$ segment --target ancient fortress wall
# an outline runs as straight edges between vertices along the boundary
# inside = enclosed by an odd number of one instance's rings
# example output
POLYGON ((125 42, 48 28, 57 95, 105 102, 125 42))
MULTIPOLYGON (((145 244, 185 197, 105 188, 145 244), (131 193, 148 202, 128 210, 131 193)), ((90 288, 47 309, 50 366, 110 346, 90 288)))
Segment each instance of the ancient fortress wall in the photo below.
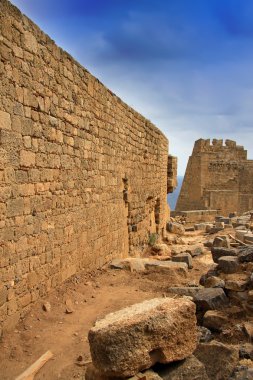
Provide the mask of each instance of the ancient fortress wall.
POLYGON ((11 328, 36 300, 74 274, 83 269, 88 271, 102 266, 114 257, 125 256, 138 253, 147 242, 150 234, 155 232, 162 235, 168 215, 167 201, 168 141, 162 133, 147 120, 124 103, 59 47, 34 24, 6 0, 0 0, 0 72, 1 76, 0 99, 0 314, 0 327, 11 328))
POLYGON ((210 140, 201 139, 195 142, 192 155, 189 159, 183 183, 176 207, 176 211, 189 210, 203 210, 208 209, 213 210, 218 209, 224 214, 235 211, 241 213, 253 208, 253 160, 247 160, 247 151, 241 146, 236 145, 236 141, 226 140, 223 146, 223 140, 218 140, 214 139, 210 145, 210 140))

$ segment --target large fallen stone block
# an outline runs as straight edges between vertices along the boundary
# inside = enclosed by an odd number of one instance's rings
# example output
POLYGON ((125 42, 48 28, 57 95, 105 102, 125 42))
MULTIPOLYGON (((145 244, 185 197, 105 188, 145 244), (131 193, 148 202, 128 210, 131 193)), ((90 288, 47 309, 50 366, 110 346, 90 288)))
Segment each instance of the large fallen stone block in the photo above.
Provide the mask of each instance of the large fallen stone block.
POLYGON ((211 250, 213 261, 216 263, 218 263, 219 258, 223 256, 237 256, 237 252, 236 249, 232 248, 218 247, 212 247, 211 250))
POLYGON ((204 365, 206 369, 207 374, 210 380, 228 380, 233 371, 237 364, 239 359, 239 353, 237 349, 231 346, 225 345, 221 343, 216 341, 212 341, 211 343, 200 343, 197 349, 194 354, 204 365))
POLYGON ((203 288, 199 292, 198 291, 194 297, 194 302, 196 303, 197 309, 198 311, 202 311, 203 312, 209 310, 221 309, 222 308, 227 305, 229 301, 224 292, 223 289, 219 288, 203 288))
POLYGON ((204 380, 209 380, 204 365, 194 356, 192 355, 185 359, 185 360, 170 364, 162 367, 164 368, 156 368, 156 370, 161 379, 166 380, 204 380))
POLYGON ((157 362, 166 363, 183 359, 190 355, 196 347, 197 335, 195 309, 194 303, 186 299, 156 298, 129 307, 108 315, 103 319, 97 322, 94 327, 90 330, 89 335, 90 350, 94 366, 102 373, 106 376, 125 377, 132 376, 142 370, 149 368, 157 362))

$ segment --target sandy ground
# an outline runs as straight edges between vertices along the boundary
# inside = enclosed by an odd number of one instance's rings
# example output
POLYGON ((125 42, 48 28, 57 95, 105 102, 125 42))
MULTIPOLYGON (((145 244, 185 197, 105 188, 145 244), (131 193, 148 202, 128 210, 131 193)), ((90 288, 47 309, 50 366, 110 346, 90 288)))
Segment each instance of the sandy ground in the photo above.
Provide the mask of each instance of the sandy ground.
MULTIPOLYGON (((31 311, 12 333, 6 334, 0 343, 0 380, 13 380, 48 350, 52 350, 54 357, 39 372, 35 377, 36 380, 44 379, 49 380, 61 379, 66 380, 83 378, 85 371, 85 366, 79 366, 78 357, 82 356, 82 361, 88 361, 90 357, 87 335, 89 330, 96 320, 111 312, 138 302, 156 297, 163 297, 167 295, 170 286, 181 285, 197 284, 201 275, 206 272, 212 263, 211 255, 207 252, 200 256, 193 259, 194 267, 190 270, 187 278, 175 276, 169 277, 165 274, 151 273, 147 274, 141 273, 131 273, 127 271, 106 268, 89 275, 82 274, 75 276, 57 290, 53 291, 47 298, 34 305, 31 311), (74 309, 73 313, 67 314, 65 303, 67 299, 71 299, 74 309), (43 302, 50 302, 52 311, 47 312, 42 309, 43 302)), ((199 244, 206 238, 198 235, 188 236, 183 238, 186 244, 199 244)))

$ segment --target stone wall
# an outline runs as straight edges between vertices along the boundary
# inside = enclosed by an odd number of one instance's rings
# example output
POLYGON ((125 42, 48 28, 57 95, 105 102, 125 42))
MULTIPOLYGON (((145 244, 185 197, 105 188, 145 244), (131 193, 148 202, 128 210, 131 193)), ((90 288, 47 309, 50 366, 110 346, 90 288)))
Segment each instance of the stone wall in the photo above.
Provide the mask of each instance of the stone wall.
POLYGON ((0 329, 12 328, 21 316, 29 309, 31 304, 71 276, 83 269, 87 271, 100 267, 115 257, 138 254, 146 243, 151 233, 163 234, 168 214, 167 197, 167 170, 168 142, 164 135, 151 123, 124 103, 71 57, 61 49, 31 21, 6 0, 0 0, 0 72, 1 76, 0 99, 0 315, 0 329))
POLYGON ((223 140, 218 140, 214 139, 210 145, 210 140, 201 139, 195 142, 192 155, 189 159, 183 183, 176 207, 177 211, 189 210, 218 209, 222 214, 226 215, 230 212, 236 211, 240 213, 249 210, 253 208, 253 160, 247 160, 247 151, 241 146, 236 145, 236 141, 226 140, 223 146, 223 140))

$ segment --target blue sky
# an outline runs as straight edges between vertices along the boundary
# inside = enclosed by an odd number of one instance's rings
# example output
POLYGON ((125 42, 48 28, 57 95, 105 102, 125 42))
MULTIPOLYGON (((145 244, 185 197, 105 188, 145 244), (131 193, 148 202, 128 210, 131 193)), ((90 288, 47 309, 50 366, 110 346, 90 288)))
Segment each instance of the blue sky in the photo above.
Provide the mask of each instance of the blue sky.
POLYGON ((170 142, 170 152, 179 158, 179 174, 183 174, 195 140, 201 138, 225 138, 234 139, 248 150, 249 158, 253 158, 253 109, 252 105, 253 95, 253 1, 246 0, 65 0, 11 0, 16 6, 36 23, 60 45, 79 61, 86 68, 126 102, 156 124, 166 135, 170 142))

